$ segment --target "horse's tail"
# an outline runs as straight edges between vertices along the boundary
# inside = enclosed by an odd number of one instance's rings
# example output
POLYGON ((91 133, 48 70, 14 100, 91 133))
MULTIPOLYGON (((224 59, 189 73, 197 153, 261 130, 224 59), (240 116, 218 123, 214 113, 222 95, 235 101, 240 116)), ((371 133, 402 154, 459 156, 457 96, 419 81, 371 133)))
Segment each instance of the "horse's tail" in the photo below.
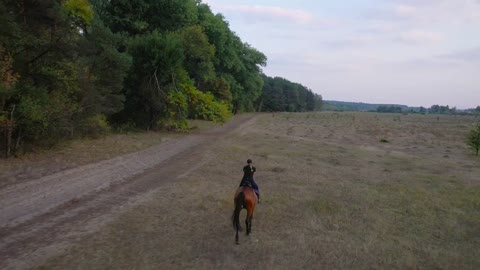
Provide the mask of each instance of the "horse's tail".
POLYGON ((236 231, 238 231, 242 229, 240 223, 240 212, 245 203, 245 196, 243 192, 240 192, 237 197, 235 203, 235 209, 233 213, 232 218, 233 226, 236 231))

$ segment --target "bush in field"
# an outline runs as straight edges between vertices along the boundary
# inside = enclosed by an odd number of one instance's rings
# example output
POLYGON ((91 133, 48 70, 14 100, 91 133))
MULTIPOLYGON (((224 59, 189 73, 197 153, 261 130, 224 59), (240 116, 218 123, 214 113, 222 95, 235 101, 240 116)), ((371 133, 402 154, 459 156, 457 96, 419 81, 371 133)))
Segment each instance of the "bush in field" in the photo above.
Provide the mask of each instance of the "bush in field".
POLYGON ((477 156, 479 155, 480 145, 480 123, 476 125, 470 132, 467 139, 467 143, 471 148, 475 150, 477 156))

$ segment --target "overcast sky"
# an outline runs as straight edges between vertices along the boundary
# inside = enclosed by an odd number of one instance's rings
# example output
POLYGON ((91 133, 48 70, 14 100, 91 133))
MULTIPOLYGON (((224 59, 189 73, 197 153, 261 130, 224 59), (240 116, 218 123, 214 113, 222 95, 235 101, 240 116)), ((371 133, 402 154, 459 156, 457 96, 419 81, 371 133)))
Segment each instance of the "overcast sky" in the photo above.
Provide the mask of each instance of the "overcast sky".
POLYGON ((264 71, 268 76, 279 76, 305 85, 328 100, 403 104, 415 106, 446 105, 468 108, 480 105, 480 0, 354 0, 346 1, 282 0, 278 1, 228 0, 205 0, 215 13, 222 13, 230 24, 230 28, 239 35, 241 39, 267 55, 268 64, 264 71))

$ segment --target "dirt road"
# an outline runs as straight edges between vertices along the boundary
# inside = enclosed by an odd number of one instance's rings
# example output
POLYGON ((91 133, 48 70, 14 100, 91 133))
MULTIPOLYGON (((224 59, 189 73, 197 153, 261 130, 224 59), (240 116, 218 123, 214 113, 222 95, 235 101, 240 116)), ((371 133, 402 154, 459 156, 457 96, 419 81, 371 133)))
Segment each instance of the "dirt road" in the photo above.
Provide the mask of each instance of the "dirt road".
POLYGON ((208 159, 203 158, 203 153, 208 150, 209 145, 254 121, 254 115, 242 115, 222 127, 168 142, 145 150, 97 163, 79 167, 30 181, 8 186, 0 190, 0 269, 22 269, 38 265, 67 247, 81 236, 92 232, 110 220, 115 219, 116 215, 145 200, 151 192, 161 190, 163 185, 187 175, 206 163, 208 159))

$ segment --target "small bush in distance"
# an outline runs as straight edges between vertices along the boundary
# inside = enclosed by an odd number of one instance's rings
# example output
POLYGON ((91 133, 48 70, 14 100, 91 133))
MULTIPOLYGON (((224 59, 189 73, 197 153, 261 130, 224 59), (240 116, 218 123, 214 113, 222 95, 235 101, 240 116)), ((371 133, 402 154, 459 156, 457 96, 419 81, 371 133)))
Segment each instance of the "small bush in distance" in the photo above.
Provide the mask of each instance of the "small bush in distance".
POLYGON ((475 152, 477 156, 479 155, 480 145, 480 123, 473 127, 469 134, 467 138, 467 143, 475 152))

